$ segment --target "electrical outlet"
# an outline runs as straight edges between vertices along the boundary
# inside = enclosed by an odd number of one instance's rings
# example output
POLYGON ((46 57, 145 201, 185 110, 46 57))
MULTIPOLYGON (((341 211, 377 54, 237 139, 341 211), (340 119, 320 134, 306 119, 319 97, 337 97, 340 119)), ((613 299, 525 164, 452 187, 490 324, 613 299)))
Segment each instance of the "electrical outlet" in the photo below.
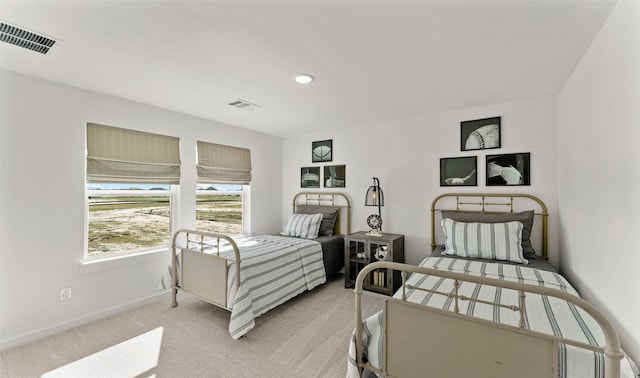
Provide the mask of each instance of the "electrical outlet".
POLYGON ((61 301, 71 299, 72 297, 72 288, 70 287, 66 287, 68 288, 64 288, 60 289, 60 299, 61 301))

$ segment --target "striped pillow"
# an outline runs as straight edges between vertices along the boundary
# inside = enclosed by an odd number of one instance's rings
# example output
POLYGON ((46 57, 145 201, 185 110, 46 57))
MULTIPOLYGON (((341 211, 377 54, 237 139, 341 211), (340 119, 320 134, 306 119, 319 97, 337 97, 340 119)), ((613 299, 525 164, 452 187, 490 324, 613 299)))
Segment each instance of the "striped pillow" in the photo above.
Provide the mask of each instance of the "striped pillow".
POLYGON ((308 239, 317 239, 320 226, 320 224, 323 218, 323 214, 304 214, 294 213, 289 216, 287 224, 284 230, 281 234, 285 236, 290 236, 308 239))
POLYGON ((320 236, 332 236, 333 234, 334 228, 338 215, 339 208, 333 207, 314 205, 297 205, 295 209, 297 213, 306 214, 313 214, 322 213, 323 217, 318 234, 320 236))
POLYGON ((515 221, 503 223, 468 223, 455 221, 449 218, 442 219, 442 225, 446 239, 443 254, 474 258, 508 261, 525 264, 529 262, 524 258, 522 244, 521 246, 523 224, 519 221, 515 221))
POLYGON ((511 213, 504 213, 500 212, 496 213, 492 212, 486 213, 482 212, 443 210, 441 213, 443 218, 450 218, 456 221, 466 222, 499 223, 515 221, 519 221, 523 223, 522 240, 523 253, 525 258, 536 253, 532 246, 531 235, 535 214, 533 210, 511 213))

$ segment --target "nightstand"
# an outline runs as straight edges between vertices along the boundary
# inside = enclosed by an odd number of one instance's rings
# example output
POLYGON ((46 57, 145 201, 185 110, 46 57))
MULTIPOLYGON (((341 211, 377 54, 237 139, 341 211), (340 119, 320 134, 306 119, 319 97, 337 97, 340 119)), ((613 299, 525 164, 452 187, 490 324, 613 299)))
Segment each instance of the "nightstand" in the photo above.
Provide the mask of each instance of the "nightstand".
MULTIPOLYGON (((404 235, 386 233, 381 236, 375 236, 367 235, 366 231, 361 231, 345 236, 345 288, 353 288, 355 285, 355 280, 360 271, 369 263, 383 260, 404 263, 404 235)), ((368 277, 364 280, 363 287, 364 289, 388 295, 392 295, 401 286, 401 278, 399 270, 394 272, 390 269, 378 269, 371 272, 368 277)))

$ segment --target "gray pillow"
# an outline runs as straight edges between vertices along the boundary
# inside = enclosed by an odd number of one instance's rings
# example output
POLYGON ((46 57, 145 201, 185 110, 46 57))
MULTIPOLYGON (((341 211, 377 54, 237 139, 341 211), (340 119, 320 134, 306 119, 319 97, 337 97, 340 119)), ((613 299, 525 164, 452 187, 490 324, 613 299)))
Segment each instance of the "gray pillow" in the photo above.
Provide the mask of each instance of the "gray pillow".
POLYGON ((455 221, 462 222, 500 223, 515 221, 519 221, 523 224, 522 237, 522 245, 524 257, 535 255, 535 251, 532 246, 530 239, 535 214, 533 210, 514 213, 487 213, 463 211, 448 211, 442 210, 442 218, 449 218, 455 221))
POLYGON ((337 208, 324 206, 312 205, 298 205, 296 208, 296 213, 307 214, 323 214, 323 218, 321 222, 320 227, 318 234, 320 236, 333 236, 334 226, 337 219, 339 209, 337 208))

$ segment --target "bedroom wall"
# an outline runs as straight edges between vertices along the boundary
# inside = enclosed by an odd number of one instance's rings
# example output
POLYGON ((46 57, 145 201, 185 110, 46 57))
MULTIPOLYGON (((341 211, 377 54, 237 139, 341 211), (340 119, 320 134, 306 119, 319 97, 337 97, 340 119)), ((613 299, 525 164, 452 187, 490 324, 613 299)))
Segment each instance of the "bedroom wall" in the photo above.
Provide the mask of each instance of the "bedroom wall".
POLYGON ((563 273, 587 299, 606 311, 617 327, 625 349, 636 362, 640 361, 640 305, 637 292, 640 287, 640 247, 636 240, 640 226, 640 151, 640 27, 640 2, 620 1, 615 8, 559 96, 558 165, 558 182, 560 225, 561 268, 563 273))
MULTIPOLYGON (((409 119, 360 127, 340 125, 329 131, 285 138, 283 149, 283 227, 291 210, 291 197, 300 190, 300 169, 305 166, 346 164, 346 187, 338 190, 348 193, 352 201, 352 232, 369 229, 365 221, 369 214, 377 213, 377 209, 364 206, 364 196, 374 177, 378 177, 385 195, 385 205, 382 209, 383 232, 405 234, 405 262, 416 264, 430 252, 430 208, 432 200, 438 195, 447 192, 522 192, 537 195, 548 204, 550 215, 550 230, 557 230, 557 200, 556 143, 557 97, 546 97, 528 101, 494 105, 416 119, 409 119), (531 152, 531 186, 485 187, 485 155, 489 154, 531 152), (502 149, 460 152, 460 121, 502 116, 502 149), (478 156, 478 187, 439 187, 440 157, 478 156), (326 139, 333 139, 334 158, 331 163, 311 163, 311 142, 326 139)), ((551 261, 557 265, 558 234, 551 231, 549 242, 551 261)), ((330 191, 321 187, 320 191, 330 191)))
POLYGON ((0 169, 2 193, 0 203, 0 346, 5 348, 140 304, 159 295, 158 284, 160 276, 170 262, 170 256, 167 252, 130 260, 128 264, 80 270, 85 236, 85 123, 89 121, 180 137, 182 168, 181 212, 177 215, 181 227, 193 227, 195 222, 195 143, 196 139, 250 148, 252 153, 253 178, 250 195, 251 209, 251 231, 269 233, 279 231, 279 222, 273 222, 273 215, 281 212, 281 164, 282 139, 185 115, 5 71, 0 71, 1 88, 0 143, 0 169), (68 286, 73 288, 73 298, 63 302, 59 301, 59 289, 68 286))

